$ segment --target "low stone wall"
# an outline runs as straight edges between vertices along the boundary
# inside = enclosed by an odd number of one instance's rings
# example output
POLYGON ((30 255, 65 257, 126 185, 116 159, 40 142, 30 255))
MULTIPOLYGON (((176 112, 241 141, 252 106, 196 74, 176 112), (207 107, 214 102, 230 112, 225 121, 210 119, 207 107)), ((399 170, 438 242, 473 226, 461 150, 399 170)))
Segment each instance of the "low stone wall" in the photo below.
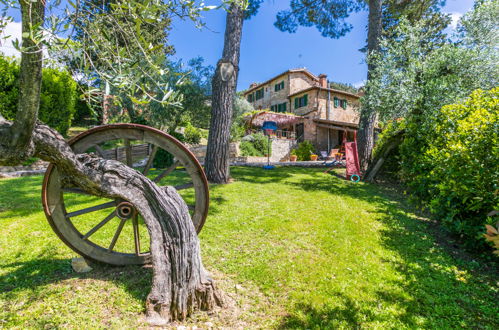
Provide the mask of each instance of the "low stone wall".
POLYGON ((278 162, 285 161, 289 160, 289 158, 291 150, 297 146, 297 144, 296 140, 278 139, 272 139, 272 154, 270 158, 271 162, 278 162))
MULTIPOLYGON (((189 146, 189 149, 199 161, 200 163, 204 163, 204 158, 205 160, 207 150, 207 146, 205 145, 192 145, 194 146, 189 146)), ((232 163, 232 161, 240 156, 239 142, 234 142, 229 144, 229 156, 232 163)))
MULTIPOLYGON (((275 162, 288 161, 291 149, 295 148, 297 144, 296 140, 276 139, 272 139, 272 154, 270 160, 271 162, 275 162)), ((231 164, 254 163, 262 163, 267 162, 267 157, 241 156, 240 147, 239 149, 240 142, 236 142, 234 143, 230 143, 229 155, 231 164)), ((206 156, 207 146, 205 145, 195 145, 188 148, 196 157, 203 164, 206 156)))
POLYGON ((40 160, 28 166, 0 166, 0 178, 18 177, 25 176, 45 174, 44 173, 49 163, 40 160))
POLYGON ((44 170, 47 168, 48 164, 47 162, 39 161, 37 161, 37 162, 31 165, 25 166, 0 166, 0 173, 6 173, 24 171, 37 171, 44 170))
POLYGON ((247 156, 238 156, 240 157, 231 158, 230 160, 230 164, 233 165, 240 165, 248 163, 252 163, 263 164, 267 162, 267 157, 247 156))

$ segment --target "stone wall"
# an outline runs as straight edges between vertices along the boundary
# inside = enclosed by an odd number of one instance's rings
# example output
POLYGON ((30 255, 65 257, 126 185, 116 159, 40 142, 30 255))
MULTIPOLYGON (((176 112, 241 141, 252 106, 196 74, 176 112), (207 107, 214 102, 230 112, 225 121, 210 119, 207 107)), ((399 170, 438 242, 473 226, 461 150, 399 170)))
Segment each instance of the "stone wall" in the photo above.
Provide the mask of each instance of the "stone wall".
POLYGON ((271 162, 277 162, 282 161, 289 160, 289 157, 291 149, 295 148, 297 144, 296 140, 274 139, 272 139, 272 154, 270 158, 271 162))
MULTIPOLYGON (((360 115, 359 108, 359 102, 358 98, 348 95, 340 93, 331 92, 330 99, 330 115, 329 120, 358 124, 360 115), (343 109, 341 105, 335 108, 334 105, 334 97, 347 100, 347 108, 343 109)), ((328 92, 324 90, 322 90, 319 95, 317 119, 327 119, 327 114, 328 92)))
MULTIPOLYGON (((292 112, 294 104, 288 98, 289 95, 316 85, 319 83, 303 72, 291 72, 277 77, 268 83, 250 92, 255 95, 256 91, 263 88, 264 94, 263 98, 256 100, 251 103, 254 109, 268 109, 273 105, 284 103, 287 102, 286 111, 288 112, 292 112), (283 81, 284 81, 284 89, 275 92, 275 85, 283 81)), ((244 95, 247 97, 248 93, 244 95)))
POLYGON ((318 85, 318 82, 310 77, 310 76, 302 72, 291 72, 290 74, 289 72, 290 85, 289 94, 292 94, 310 87, 318 85))
MULTIPOLYGON (((204 160, 206 156, 207 146, 205 145, 193 145, 195 146, 190 146, 189 149, 199 161, 199 162, 204 163, 204 160)), ((230 159, 234 159, 240 156, 239 142, 234 142, 229 144, 229 155, 230 159)))

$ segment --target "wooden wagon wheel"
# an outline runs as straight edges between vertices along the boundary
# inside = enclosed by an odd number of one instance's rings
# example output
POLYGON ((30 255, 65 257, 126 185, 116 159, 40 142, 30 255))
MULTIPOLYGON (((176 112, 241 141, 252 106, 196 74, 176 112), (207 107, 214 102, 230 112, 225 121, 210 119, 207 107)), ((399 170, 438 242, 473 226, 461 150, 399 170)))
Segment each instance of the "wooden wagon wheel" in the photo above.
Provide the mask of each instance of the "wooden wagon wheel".
MULTIPOLYGON (((149 235, 141 217, 132 204, 127 201, 119 199, 111 200, 89 195, 79 189, 65 185, 56 167, 51 164, 45 174, 42 191, 42 202, 48 221, 55 232, 65 244, 82 256, 92 260, 115 265, 144 264, 150 262, 149 243, 149 235)), ((203 169, 193 154, 181 143, 171 136, 159 130, 147 126, 134 124, 112 124, 93 128, 71 139, 69 143, 75 153, 87 153, 94 152, 102 158, 118 160, 140 171, 161 186, 170 185, 177 189, 189 206, 192 220, 198 233, 202 229, 208 212, 209 196, 208 184, 203 169)))

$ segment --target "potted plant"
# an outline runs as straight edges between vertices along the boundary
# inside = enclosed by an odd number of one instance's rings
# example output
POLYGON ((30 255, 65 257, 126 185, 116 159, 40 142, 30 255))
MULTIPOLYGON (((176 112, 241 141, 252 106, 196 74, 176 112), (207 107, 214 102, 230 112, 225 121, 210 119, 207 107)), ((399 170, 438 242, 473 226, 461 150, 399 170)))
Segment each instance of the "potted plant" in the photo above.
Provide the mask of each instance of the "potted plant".
POLYGON ((316 154, 311 154, 310 159, 311 157, 311 161, 317 161, 318 155, 316 154))
POLYGON ((292 149, 290 153, 290 161, 292 162, 296 162, 297 160, 296 150, 294 149, 292 149))

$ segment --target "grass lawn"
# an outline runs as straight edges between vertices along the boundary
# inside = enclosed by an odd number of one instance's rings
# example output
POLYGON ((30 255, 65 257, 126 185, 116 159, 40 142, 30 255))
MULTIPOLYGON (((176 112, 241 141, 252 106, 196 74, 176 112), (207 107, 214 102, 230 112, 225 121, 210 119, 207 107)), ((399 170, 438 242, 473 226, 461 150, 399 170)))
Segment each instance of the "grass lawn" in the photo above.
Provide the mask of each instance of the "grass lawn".
MULTIPOLYGON (((235 183, 211 187, 211 204, 209 216, 200 236, 205 267, 210 270, 227 296, 227 308, 208 315, 199 312, 186 324, 200 327, 289 328, 499 328, 499 301, 497 269, 486 268, 469 257, 464 257, 436 235, 438 228, 430 221, 417 215, 401 195, 387 188, 363 183, 350 183, 316 169, 281 168, 271 171, 241 167, 231 169, 235 183)), ((70 259, 76 255, 59 240, 47 223, 40 202, 41 176, 0 180, 0 327, 32 328, 57 327, 86 328, 106 327, 115 328, 144 326, 141 319, 151 279, 151 269, 143 267, 112 267, 95 265, 91 273, 77 274, 71 270, 70 259)), ((124 237, 120 244, 129 244, 124 237)))

